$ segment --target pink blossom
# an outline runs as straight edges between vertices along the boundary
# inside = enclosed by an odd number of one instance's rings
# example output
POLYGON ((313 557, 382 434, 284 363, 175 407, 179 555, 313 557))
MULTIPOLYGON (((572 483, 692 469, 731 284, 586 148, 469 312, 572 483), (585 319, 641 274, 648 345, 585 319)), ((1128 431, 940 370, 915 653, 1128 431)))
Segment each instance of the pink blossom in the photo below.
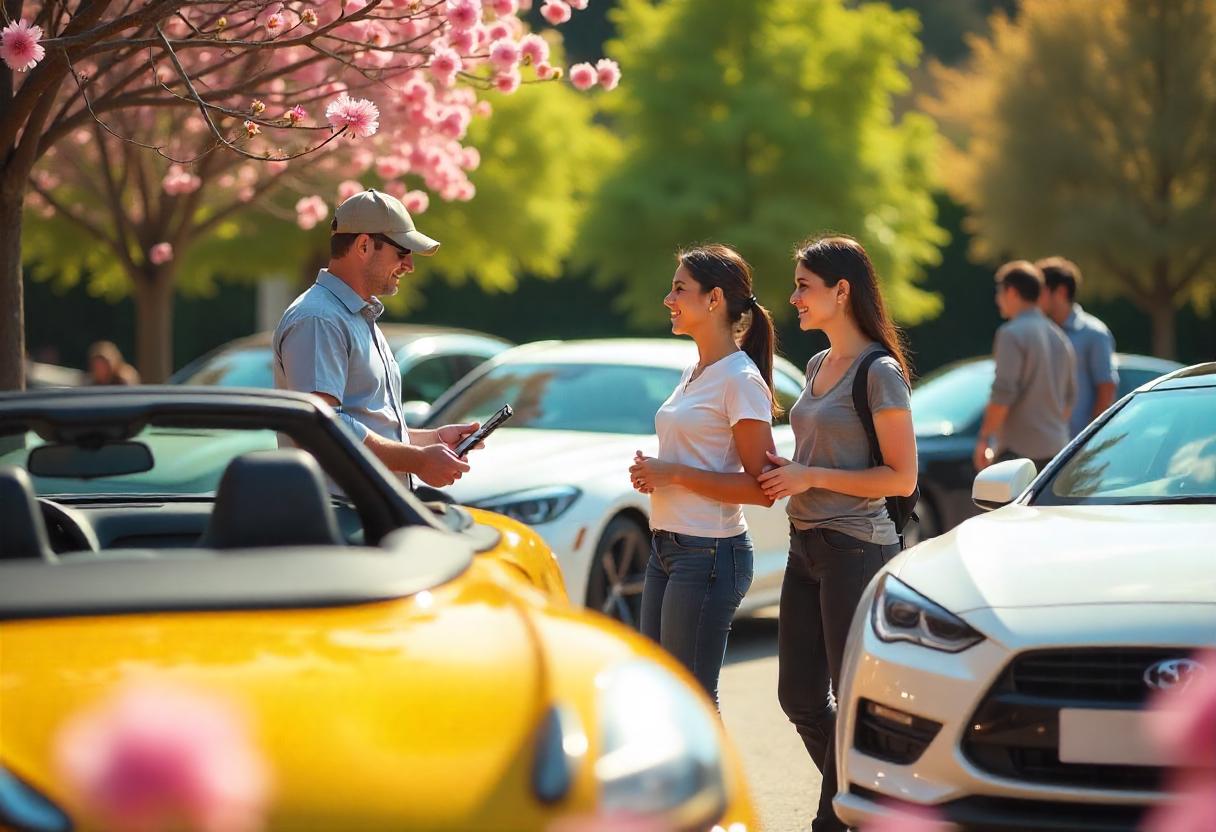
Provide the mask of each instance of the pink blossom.
MULTIPOLYGON (((440 120, 438 127, 442 134, 452 139, 460 139, 464 137, 471 119, 471 114, 469 108, 459 107, 449 108, 440 120)), ((519 83, 519 76, 517 71, 513 71, 515 77, 515 89, 519 83)), ((514 88, 509 90, 502 90, 506 92, 513 92, 514 88)))
POLYGON ((148 255, 148 259, 152 264, 159 265, 166 263, 173 259, 174 253, 172 245, 167 242, 161 242, 152 246, 149 250, 148 255))
POLYGON ((201 187, 201 179, 197 176, 178 165, 170 165, 162 181, 162 187, 165 192, 172 196, 191 193, 201 187))
POLYGON ((251 138, 260 134, 261 132, 260 126, 251 120, 246 120, 242 123, 247 134, 251 138))
POLYGON ((436 49, 431 58, 430 69, 433 77, 440 83, 445 86, 451 85, 457 73, 463 69, 463 63, 457 51, 448 48, 436 49))
POLYGON ((399 180, 394 180, 385 184, 384 189, 386 192, 400 200, 405 196, 407 189, 406 185, 399 180))
POLYGON ((571 83, 576 89, 584 91, 594 86, 598 78, 595 68, 589 63, 584 62, 571 66, 569 72, 569 78, 571 83))
POLYGON ((371 101, 364 99, 352 99, 344 91, 337 99, 329 104, 326 110, 327 121, 340 129, 346 128, 357 137, 366 138, 375 134, 379 127, 379 110, 371 101))
POLYGON ((12 71, 24 71, 34 68, 45 56, 45 49, 39 42, 43 36, 41 26, 29 25, 24 18, 17 22, 11 23, 0 32, 0 57, 12 71))
POLYGON ((486 28, 487 36, 491 42, 508 39, 512 38, 513 33, 512 28, 508 22, 500 20, 494 23, 486 28))
POLYGON ((504 17, 515 15, 519 9, 519 5, 518 0, 491 0, 490 5, 495 14, 504 17))
POLYGON ((402 201, 407 211, 412 215, 424 213, 429 208, 429 197, 426 192, 419 190, 410 190, 402 197, 402 201))
POLYGON ((585 10, 588 5, 588 0, 565 0, 574 10, 585 10))
POLYGON ((560 69, 553 67, 546 62, 538 63, 535 69, 536 73, 536 77, 540 80, 547 80, 561 77, 561 73, 560 69))
POLYGON ((270 160, 266 164, 267 169, 273 174, 282 174, 288 167, 288 160, 270 160))
POLYGON ((610 59, 605 58, 598 61, 595 66, 598 83, 606 90, 610 90, 615 89, 619 82, 621 76, 621 72, 618 63, 610 59))
POLYGON ((282 14, 275 14, 268 17, 264 25, 267 31, 273 35, 277 35, 283 30, 284 24, 284 20, 282 14))
POLYGON ((481 21, 482 7, 481 0, 447 0, 445 13, 448 21, 454 30, 458 31, 470 29, 481 21))
POLYGON ((541 14, 550 24, 555 26, 565 23, 570 19, 572 14, 570 5, 562 0, 546 0, 541 9, 541 14))
POLYGON ((297 125, 307 117, 307 113, 301 105, 296 105, 289 109, 284 114, 292 126, 297 125))
POLYGON ((510 40, 497 40, 490 47, 490 62, 499 73, 507 73, 515 69, 521 60, 521 52, 518 44, 510 40))
POLYGON ((474 116, 475 115, 482 118, 487 118, 492 115, 493 109, 492 104, 488 101, 482 100, 477 102, 473 109, 474 116))
POLYGON ((314 27, 318 24, 318 18, 316 12, 311 9, 307 9, 302 12, 301 17, 302 22, 306 25, 314 27))
POLYGON ((549 60, 550 50, 549 43, 537 34, 529 34, 521 40, 520 45, 521 57, 528 63, 535 65, 545 63, 549 60))
POLYGON ((494 82, 495 88, 500 92, 506 94, 511 94, 517 91, 521 82, 521 77, 518 69, 513 68, 507 72, 500 73, 494 77, 494 82))
POLYGON ((455 195, 455 200, 467 202, 472 200, 476 193, 475 187, 470 181, 466 180, 458 184, 455 195))
POLYGON ((352 196, 363 191, 364 189, 363 185, 356 180, 345 180, 338 185, 338 204, 340 204, 352 196))
POLYGON ((478 33, 476 28, 472 28, 454 32, 450 39, 450 44, 458 53, 466 55, 474 51, 477 45, 478 39, 478 33))
POLYGON ((314 195, 304 197, 297 201, 295 208, 297 215, 297 224, 304 230, 310 230, 328 215, 328 206, 320 196, 314 195))
POLYGON ((60 778, 99 828, 128 829, 188 828, 202 832, 247 832, 261 828, 270 793, 270 772, 254 742, 248 721, 234 704, 191 689, 165 683, 144 681, 130 684, 96 706, 70 718, 55 738, 55 752, 60 778))
POLYGON ((386 180, 394 179, 402 175, 408 171, 408 163, 406 160, 396 156, 389 155, 378 158, 375 165, 377 175, 386 180))
POLYGON ((472 171, 479 167, 481 159, 479 151, 474 147, 465 147, 460 152, 459 164, 465 171, 472 171))
POLYGON ((260 26, 266 26, 269 19, 273 16, 281 14, 284 3, 277 0, 267 3, 258 11, 256 18, 256 23, 260 26))

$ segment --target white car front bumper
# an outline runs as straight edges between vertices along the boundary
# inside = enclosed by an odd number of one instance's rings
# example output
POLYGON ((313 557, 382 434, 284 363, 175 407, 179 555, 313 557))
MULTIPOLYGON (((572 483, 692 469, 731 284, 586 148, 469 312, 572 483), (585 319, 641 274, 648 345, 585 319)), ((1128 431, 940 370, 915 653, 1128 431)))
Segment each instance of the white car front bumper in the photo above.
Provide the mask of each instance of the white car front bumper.
POLYGON ((882 818, 901 805, 928 808, 961 827, 990 830, 1135 829, 1145 808, 1163 801, 1160 767, 1059 762, 1060 712, 1062 708, 1142 713, 1149 690, 1136 687, 1145 668, 1159 658, 1185 656, 1209 642, 1216 622, 1216 607, 1205 605, 1109 605, 977 611, 962 617, 988 638, 956 655, 905 642, 883 643, 871 626, 872 584, 852 625, 839 694, 837 746, 839 789, 834 805, 842 820, 854 827, 882 818))

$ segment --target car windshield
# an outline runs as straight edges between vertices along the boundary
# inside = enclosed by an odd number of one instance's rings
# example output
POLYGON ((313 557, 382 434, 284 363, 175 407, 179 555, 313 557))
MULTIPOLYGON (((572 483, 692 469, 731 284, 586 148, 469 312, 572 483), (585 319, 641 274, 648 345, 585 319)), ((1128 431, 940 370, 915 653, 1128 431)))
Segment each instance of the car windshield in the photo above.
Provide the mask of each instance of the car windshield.
POLYGON ((432 423, 455 423, 486 420, 505 403, 511 404, 515 412, 507 427, 648 435, 654 433, 654 415, 679 381, 681 371, 673 368, 624 365, 555 363, 551 364, 502 364, 483 375, 432 416, 432 423))
MULTIPOLYGON (((87 478, 31 476, 36 494, 42 496, 89 495, 178 495, 215 493, 225 468, 232 459, 246 452, 277 448, 277 434, 272 430, 187 428, 149 426, 131 439, 146 445, 152 453, 153 467, 141 473, 87 478)), ((46 443, 36 433, 0 435, 0 465, 14 465, 26 470, 30 451, 46 443)))
POLYGON ((989 360, 980 360, 942 369, 925 377, 912 392, 911 406, 915 430, 918 435, 948 435, 966 432, 970 429, 978 429, 978 423, 990 395, 994 374, 993 363, 989 360))
POLYGON ((1154 391, 1136 396, 1089 437, 1039 492, 1035 504, 1114 504, 1168 502, 1216 502, 1216 387, 1154 391))
POLYGON ((272 350, 268 347, 257 347, 229 351, 216 356, 183 380, 183 384, 196 385, 211 385, 227 387, 240 387, 269 388, 274 386, 272 368, 272 350))

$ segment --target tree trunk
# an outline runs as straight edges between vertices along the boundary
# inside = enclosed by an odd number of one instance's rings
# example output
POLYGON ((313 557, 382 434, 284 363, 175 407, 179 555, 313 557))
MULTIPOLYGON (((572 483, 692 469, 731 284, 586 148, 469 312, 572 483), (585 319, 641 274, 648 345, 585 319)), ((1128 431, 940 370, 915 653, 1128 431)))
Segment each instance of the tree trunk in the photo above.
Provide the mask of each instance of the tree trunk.
POLYGON ((25 384, 25 348, 21 243, 23 198, 28 170, 21 174, 13 170, 5 170, 0 181, 0 390, 22 390, 25 384))
POLYGON ((1153 354, 1161 358, 1174 359, 1176 355, 1176 323, 1175 319, 1176 311, 1172 300, 1168 298, 1155 298, 1149 310, 1152 327, 1152 334, 1153 354))
POLYGON ((163 383, 173 370, 172 350, 174 279, 170 263, 160 267, 149 265, 149 271, 134 278, 136 314, 136 365, 143 383, 163 383))

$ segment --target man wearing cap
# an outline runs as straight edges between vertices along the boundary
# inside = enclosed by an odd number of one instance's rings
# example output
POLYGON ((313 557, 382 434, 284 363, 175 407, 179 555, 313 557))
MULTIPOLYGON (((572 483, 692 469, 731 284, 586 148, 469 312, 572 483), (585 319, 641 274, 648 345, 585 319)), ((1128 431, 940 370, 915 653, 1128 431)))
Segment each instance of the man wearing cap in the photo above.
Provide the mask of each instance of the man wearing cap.
POLYGON ((388 194, 369 189, 350 197, 337 208, 331 228, 330 259, 313 284, 288 307, 273 335, 275 387, 314 394, 328 402, 367 448, 393 471, 416 476, 434 487, 448 486, 470 467, 452 451, 459 441, 478 427, 477 423, 445 426, 435 430, 408 430, 402 415, 400 398, 401 372, 392 351, 376 321, 385 309, 378 296, 396 294, 402 276, 413 272, 413 254, 431 256, 441 244, 418 231, 401 201, 388 194))

